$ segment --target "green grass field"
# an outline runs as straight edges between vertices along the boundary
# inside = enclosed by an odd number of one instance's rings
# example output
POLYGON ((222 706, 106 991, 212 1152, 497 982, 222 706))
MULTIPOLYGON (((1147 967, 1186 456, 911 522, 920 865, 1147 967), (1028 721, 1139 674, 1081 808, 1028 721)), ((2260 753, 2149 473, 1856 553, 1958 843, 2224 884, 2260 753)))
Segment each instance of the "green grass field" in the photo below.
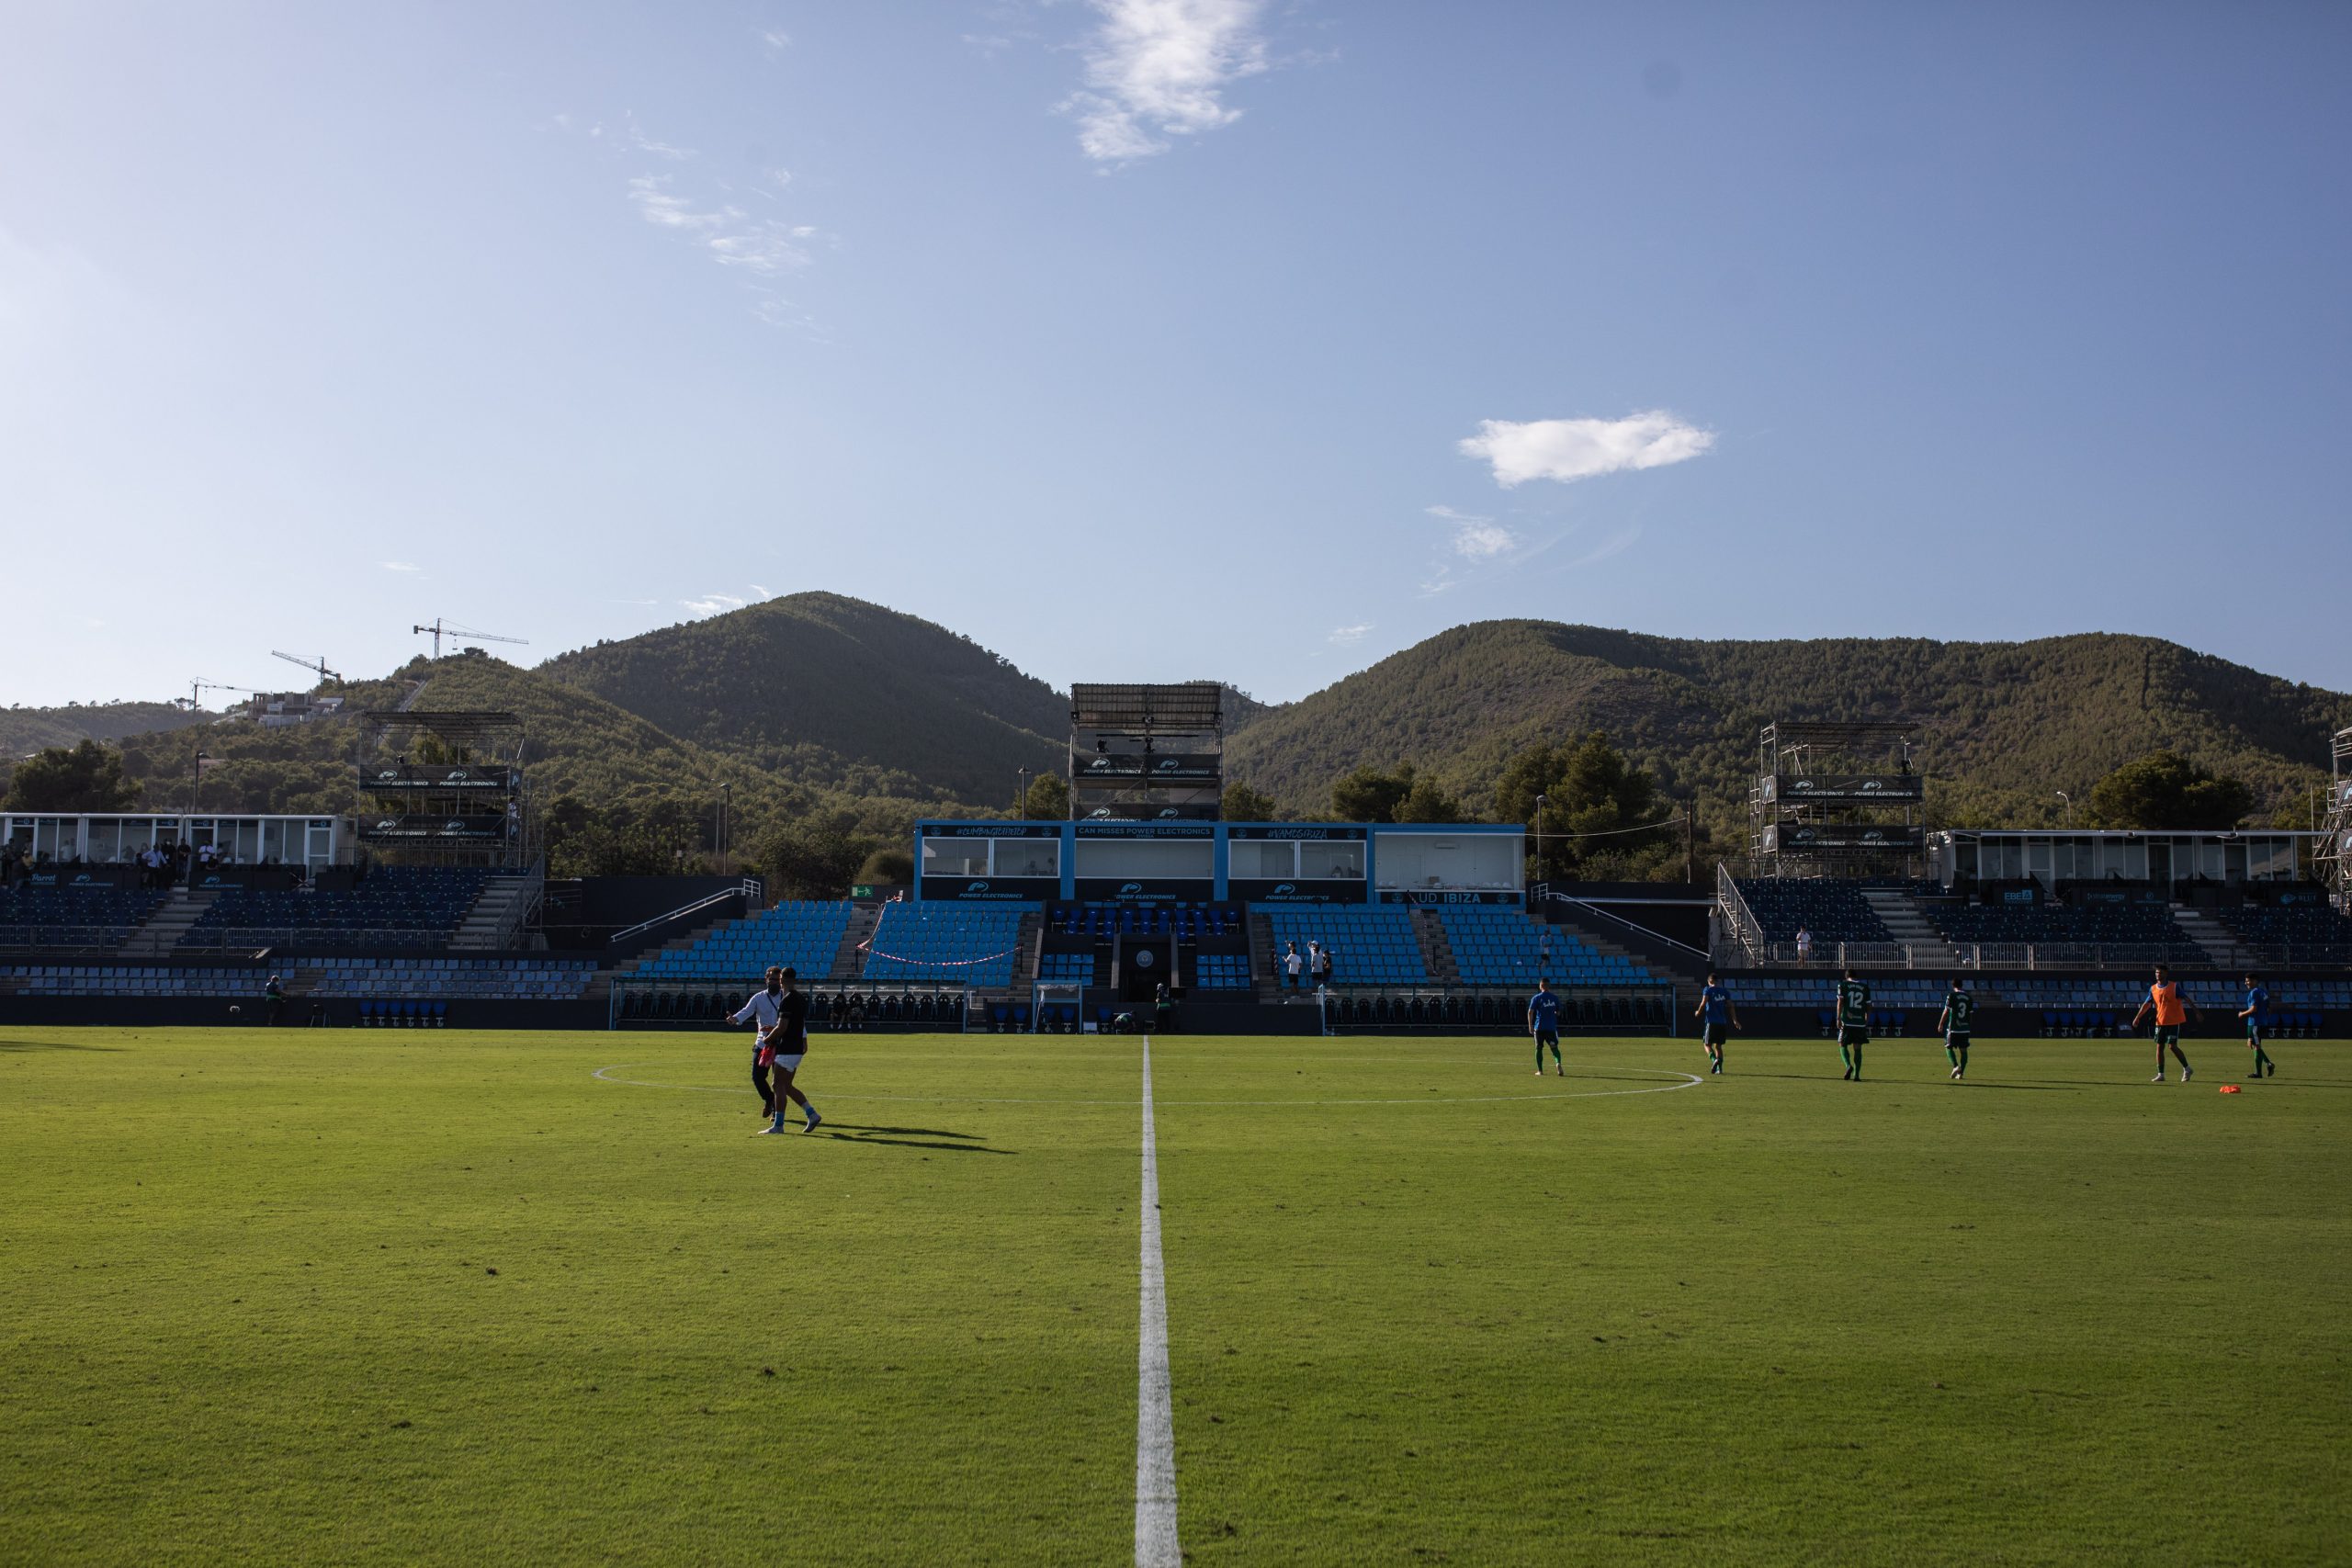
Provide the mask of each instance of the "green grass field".
MULTIPOLYGON (((1205 1563, 2286 1563, 2352 1558, 2352 1047, 2288 1042, 2279 1077, 2223 1097, 2244 1052, 2202 1042, 2196 1082, 2155 1087, 2138 1043, 1985 1042, 1964 1086, 1928 1043, 1880 1043, 1864 1084, 1844 1084, 1828 1043, 1734 1042, 1729 1076, 1682 1085, 1703 1064, 1690 1043, 1569 1041, 1570 1076, 1537 1080, 1513 1041, 1169 1038, 1152 1044, 1182 1533, 1189 1559, 1205 1563)), ((15 1030, 0 1030, 0 1562, 72 1563, 1119 1563, 1133 1556, 1137 1328, 1139 1043, 1091 1037, 820 1036, 803 1079, 831 1122, 816 1136, 755 1137, 745 1035, 15 1030)))

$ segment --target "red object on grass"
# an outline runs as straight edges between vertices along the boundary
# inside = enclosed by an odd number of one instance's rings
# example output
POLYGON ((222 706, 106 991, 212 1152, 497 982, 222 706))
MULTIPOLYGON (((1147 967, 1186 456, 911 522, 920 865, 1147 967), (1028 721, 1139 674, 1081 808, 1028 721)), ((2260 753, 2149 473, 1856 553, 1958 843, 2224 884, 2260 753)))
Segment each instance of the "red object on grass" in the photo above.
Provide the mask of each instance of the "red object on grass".
POLYGON ((2242 1086, 2235 1084, 2226 1084, 2220 1087, 2219 1092, 2225 1094, 2236 1094, 2242 1092, 2242 1086))

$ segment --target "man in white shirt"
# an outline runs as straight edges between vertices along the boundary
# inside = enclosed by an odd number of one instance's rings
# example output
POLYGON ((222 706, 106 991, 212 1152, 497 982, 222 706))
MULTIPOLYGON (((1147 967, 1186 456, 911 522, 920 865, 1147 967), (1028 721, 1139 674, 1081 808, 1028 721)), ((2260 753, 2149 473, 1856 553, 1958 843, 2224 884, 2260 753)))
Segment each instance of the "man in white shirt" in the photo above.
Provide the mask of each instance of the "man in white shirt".
POLYGON ((781 1134, 786 1130, 785 1105, 786 1099, 801 1107, 805 1114, 804 1134, 815 1131, 823 1118, 792 1081, 806 1054, 808 997, 797 991, 795 971, 772 965, 766 970, 764 988, 752 994, 742 1009, 729 1017, 733 1024, 756 1020, 760 1029, 752 1063, 752 1080, 773 1122, 762 1134, 781 1134), (775 1077, 772 1089, 768 1080, 771 1070, 775 1077))

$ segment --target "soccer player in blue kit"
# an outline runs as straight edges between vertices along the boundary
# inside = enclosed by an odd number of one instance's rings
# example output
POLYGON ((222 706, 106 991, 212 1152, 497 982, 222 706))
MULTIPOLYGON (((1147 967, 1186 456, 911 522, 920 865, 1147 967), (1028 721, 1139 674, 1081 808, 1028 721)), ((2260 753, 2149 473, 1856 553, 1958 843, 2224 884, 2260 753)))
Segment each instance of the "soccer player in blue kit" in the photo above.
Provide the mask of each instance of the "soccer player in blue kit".
POLYGON ((1537 991, 1531 998, 1528 1010, 1529 1027, 1534 1042, 1536 1076, 1542 1076, 1544 1047, 1550 1046, 1556 1074, 1565 1076, 1558 1043, 1558 1022, 1560 998, 1549 989, 1548 977, 1539 977, 1537 991))
POLYGON ((2268 1024, 2269 995, 2257 977, 2250 974, 2244 976, 2246 1006, 2238 1014, 2245 1023, 2248 1045, 2254 1055, 2249 1081, 2269 1076, 2275 1076, 2276 1065, 2264 1049, 2264 1035, 2268 1024))
POLYGON ((1720 984, 1716 973, 1710 971, 1700 995, 1699 1004, 1692 1016, 1702 1021, 1702 1043, 1709 1057, 1711 1074, 1721 1075, 1724 1069, 1724 1050, 1729 1030, 1738 1027, 1736 1008, 1728 989, 1720 984))

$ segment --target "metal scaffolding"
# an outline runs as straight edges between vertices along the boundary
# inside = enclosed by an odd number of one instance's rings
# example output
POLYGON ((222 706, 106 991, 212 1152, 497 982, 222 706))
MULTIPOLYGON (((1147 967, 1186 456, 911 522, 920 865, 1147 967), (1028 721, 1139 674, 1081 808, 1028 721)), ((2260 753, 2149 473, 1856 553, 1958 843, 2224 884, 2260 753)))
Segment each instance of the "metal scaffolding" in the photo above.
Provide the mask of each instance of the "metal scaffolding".
POLYGON ((1749 874, 1771 877, 1900 875, 1917 878, 1925 867, 1924 776, 1913 771, 1911 755, 1921 723, 1914 718, 1838 722, 1781 722, 1760 730, 1758 770, 1750 795, 1749 874))
POLYGON ((2333 902, 2340 912, 2352 917, 2352 728, 2345 728, 2333 735, 2328 808, 2322 820, 2322 835, 2313 856, 2315 867, 2329 886, 2333 902))

